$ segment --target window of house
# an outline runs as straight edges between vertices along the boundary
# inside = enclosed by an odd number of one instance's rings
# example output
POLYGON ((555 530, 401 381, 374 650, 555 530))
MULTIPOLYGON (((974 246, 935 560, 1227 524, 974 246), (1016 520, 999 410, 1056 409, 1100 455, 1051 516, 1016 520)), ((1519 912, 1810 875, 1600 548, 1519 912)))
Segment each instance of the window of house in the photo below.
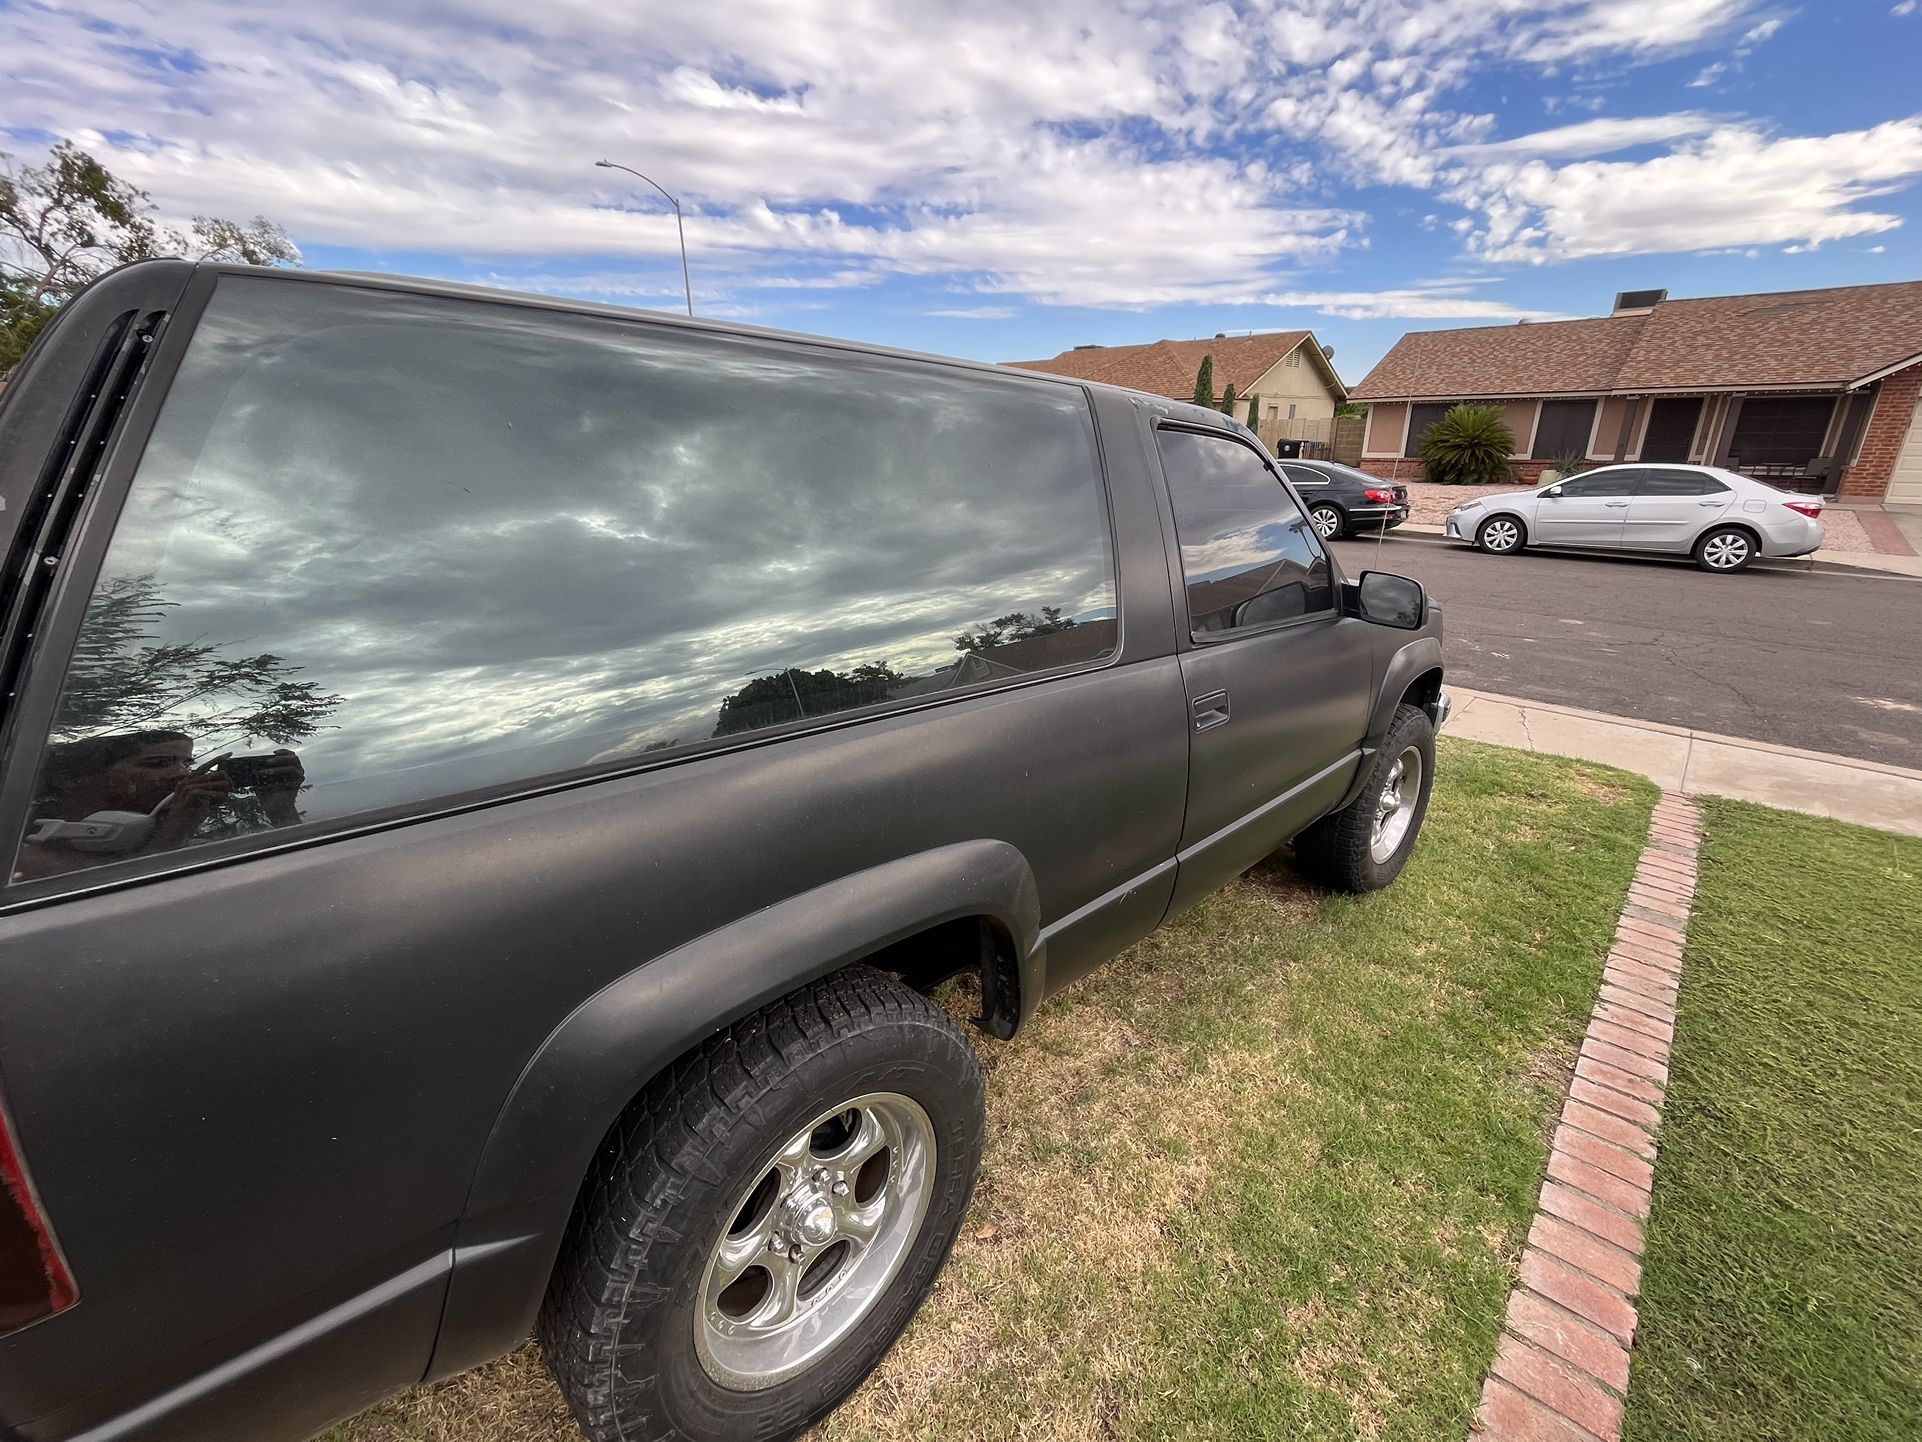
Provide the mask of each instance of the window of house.
POLYGON ((1257 451, 1232 439, 1179 430, 1161 430, 1157 441, 1174 508, 1192 628, 1200 636, 1328 612, 1335 603, 1330 565, 1304 513, 1257 451))
POLYGON ((1406 446, 1403 454, 1407 457, 1418 457, 1421 452, 1421 444, 1428 431, 1444 417, 1458 402, 1417 403, 1411 406, 1406 446))
POLYGON ((1738 470, 1745 466, 1779 465, 1802 466, 1819 455, 1837 402, 1834 396, 1753 396, 1742 399, 1729 449, 1729 465, 1738 470))
MULTIPOLYGON (((249 277, 222 278, 166 399, 102 564, 45 757, 36 833, 103 811, 149 813, 199 767, 230 752, 189 811, 170 804, 158 828, 167 846, 473 792, 845 712, 1006 683, 1037 671, 1097 662, 1116 648, 1116 577, 1106 505, 1086 400, 1070 388, 931 365, 528 307, 249 277)), ((118 860, 128 849, 91 851, 48 837, 20 851, 28 877, 118 860)))
POLYGON ((1287 419, 1293 419, 1297 417, 1297 405, 1293 403, 1288 404, 1287 419))
POLYGON ((1533 458, 1551 460, 1573 457, 1585 457, 1588 453, 1598 402, 1594 399, 1564 400, 1543 400, 1530 454, 1533 458))

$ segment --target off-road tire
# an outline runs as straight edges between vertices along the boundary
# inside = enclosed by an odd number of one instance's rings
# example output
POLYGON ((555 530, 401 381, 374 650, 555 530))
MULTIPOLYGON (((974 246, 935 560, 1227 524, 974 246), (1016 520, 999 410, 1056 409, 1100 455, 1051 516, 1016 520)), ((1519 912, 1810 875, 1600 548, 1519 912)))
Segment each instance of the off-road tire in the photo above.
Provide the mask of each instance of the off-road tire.
POLYGON ((794 1437, 828 1413, 877 1365, 920 1306, 953 1245, 978 1174, 984 1131, 984 1093, 980 1068, 967 1039, 947 1014, 909 987, 858 965, 815 982, 732 1025, 676 1063, 629 1107, 597 1159, 561 1249, 537 1330, 541 1349, 577 1420, 592 1442, 726 1442, 794 1437), (711 1379, 696 1350, 700 1287, 728 1210, 766 1167, 774 1150, 823 1110, 872 1091, 900 1093, 921 1105, 933 1126, 937 1155, 926 1213, 897 1273, 849 1335, 799 1374, 758 1391, 731 1390, 711 1379))
POLYGON ((1435 769, 1435 732, 1428 714, 1414 705, 1400 704, 1372 764, 1368 779, 1351 804, 1318 820, 1294 839, 1294 867, 1307 878, 1332 889, 1350 893, 1364 893, 1385 887, 1399 875, 1416 845, 1427 810, 1435 769), (1412 746, 1419 752, 1423 768, 1412 822, 1399 846, 1384 860, 1377 861, 1371 851, 1378 806, 1390 772, 1400 755, 1412 746))

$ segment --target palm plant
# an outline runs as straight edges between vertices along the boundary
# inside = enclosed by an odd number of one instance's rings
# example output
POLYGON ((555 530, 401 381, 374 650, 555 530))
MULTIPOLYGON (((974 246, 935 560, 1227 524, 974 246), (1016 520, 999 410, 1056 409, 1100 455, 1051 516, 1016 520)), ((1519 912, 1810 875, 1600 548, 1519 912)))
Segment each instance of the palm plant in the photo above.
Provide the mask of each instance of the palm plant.
POLYGON ((1496 408, 1488 406, 1458 405, 1449 410, 1424 436, 1419 449, 1428 481, 1456 485, 1496 484, 1508 480, 1511 457, 1516 446, 1513 434, 1496 408))

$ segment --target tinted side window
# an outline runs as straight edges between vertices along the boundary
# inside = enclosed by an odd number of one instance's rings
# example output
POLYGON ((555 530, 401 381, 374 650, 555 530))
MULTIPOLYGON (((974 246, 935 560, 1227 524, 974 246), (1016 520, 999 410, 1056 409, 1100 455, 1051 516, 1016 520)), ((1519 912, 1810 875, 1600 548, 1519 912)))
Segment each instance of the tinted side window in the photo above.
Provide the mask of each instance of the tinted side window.
POLYGON ((1639 472, 1624 470, 1574 478, 1560 483, 1563 495, 1570 498, 1619 497, 1628 496, 1634 493, 1639 472))
POLYGON ((1231 439, 1176 430, 1158 432, 1158 445, 1173 504, 1192 624, 1196 633, 1212 633, 1326 612, 1334 606, 1330 566, 1303 512, 1254 450, 1231 439))
POLYGON ((60 703, 20 874, 51 874, 232 834, 449 796, 845 711, 995 684, 1108 656, 1116 646, 1115 577, 1107 515, 1086 401, 1072 389, 942 367, 506 305, 244 277, 223 279, 163 408, 110 546, 60 703))
POLYGON ((1330 484, 1330 476, 1312 468, 1284 464, 1281 469, 1296 486, 1324 487, 1330 484))
POLYGON ((1703 497, 1724 493, 1730 488, 1713 478, 1699 472, 1683 470, 1650 470, 1642 473, 1636 492, 1637 496, 1703 497))

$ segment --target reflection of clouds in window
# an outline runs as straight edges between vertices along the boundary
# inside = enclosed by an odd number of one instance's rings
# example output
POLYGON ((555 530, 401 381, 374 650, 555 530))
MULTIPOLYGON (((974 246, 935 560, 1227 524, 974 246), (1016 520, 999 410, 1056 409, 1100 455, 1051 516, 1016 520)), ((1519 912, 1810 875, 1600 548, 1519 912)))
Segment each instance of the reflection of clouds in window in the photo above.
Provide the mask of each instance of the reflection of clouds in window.
POLYGON ((105 575, 151 573, 168 600, 167 638, 214 637, 281 656, 345 700, 328 729, 302 746, 315 815, 505 781, 664 740, 706 741, 722 701, 760 673, 882 665, 917 677, 955 663, 954 635, 998 615, 1056 605, 1072 617, 1112 616, 1115 585, 1085 403, 1076 391, 961 371, 543 311, 268 280, 224 279, 165 406, 107 560, 105 575))

